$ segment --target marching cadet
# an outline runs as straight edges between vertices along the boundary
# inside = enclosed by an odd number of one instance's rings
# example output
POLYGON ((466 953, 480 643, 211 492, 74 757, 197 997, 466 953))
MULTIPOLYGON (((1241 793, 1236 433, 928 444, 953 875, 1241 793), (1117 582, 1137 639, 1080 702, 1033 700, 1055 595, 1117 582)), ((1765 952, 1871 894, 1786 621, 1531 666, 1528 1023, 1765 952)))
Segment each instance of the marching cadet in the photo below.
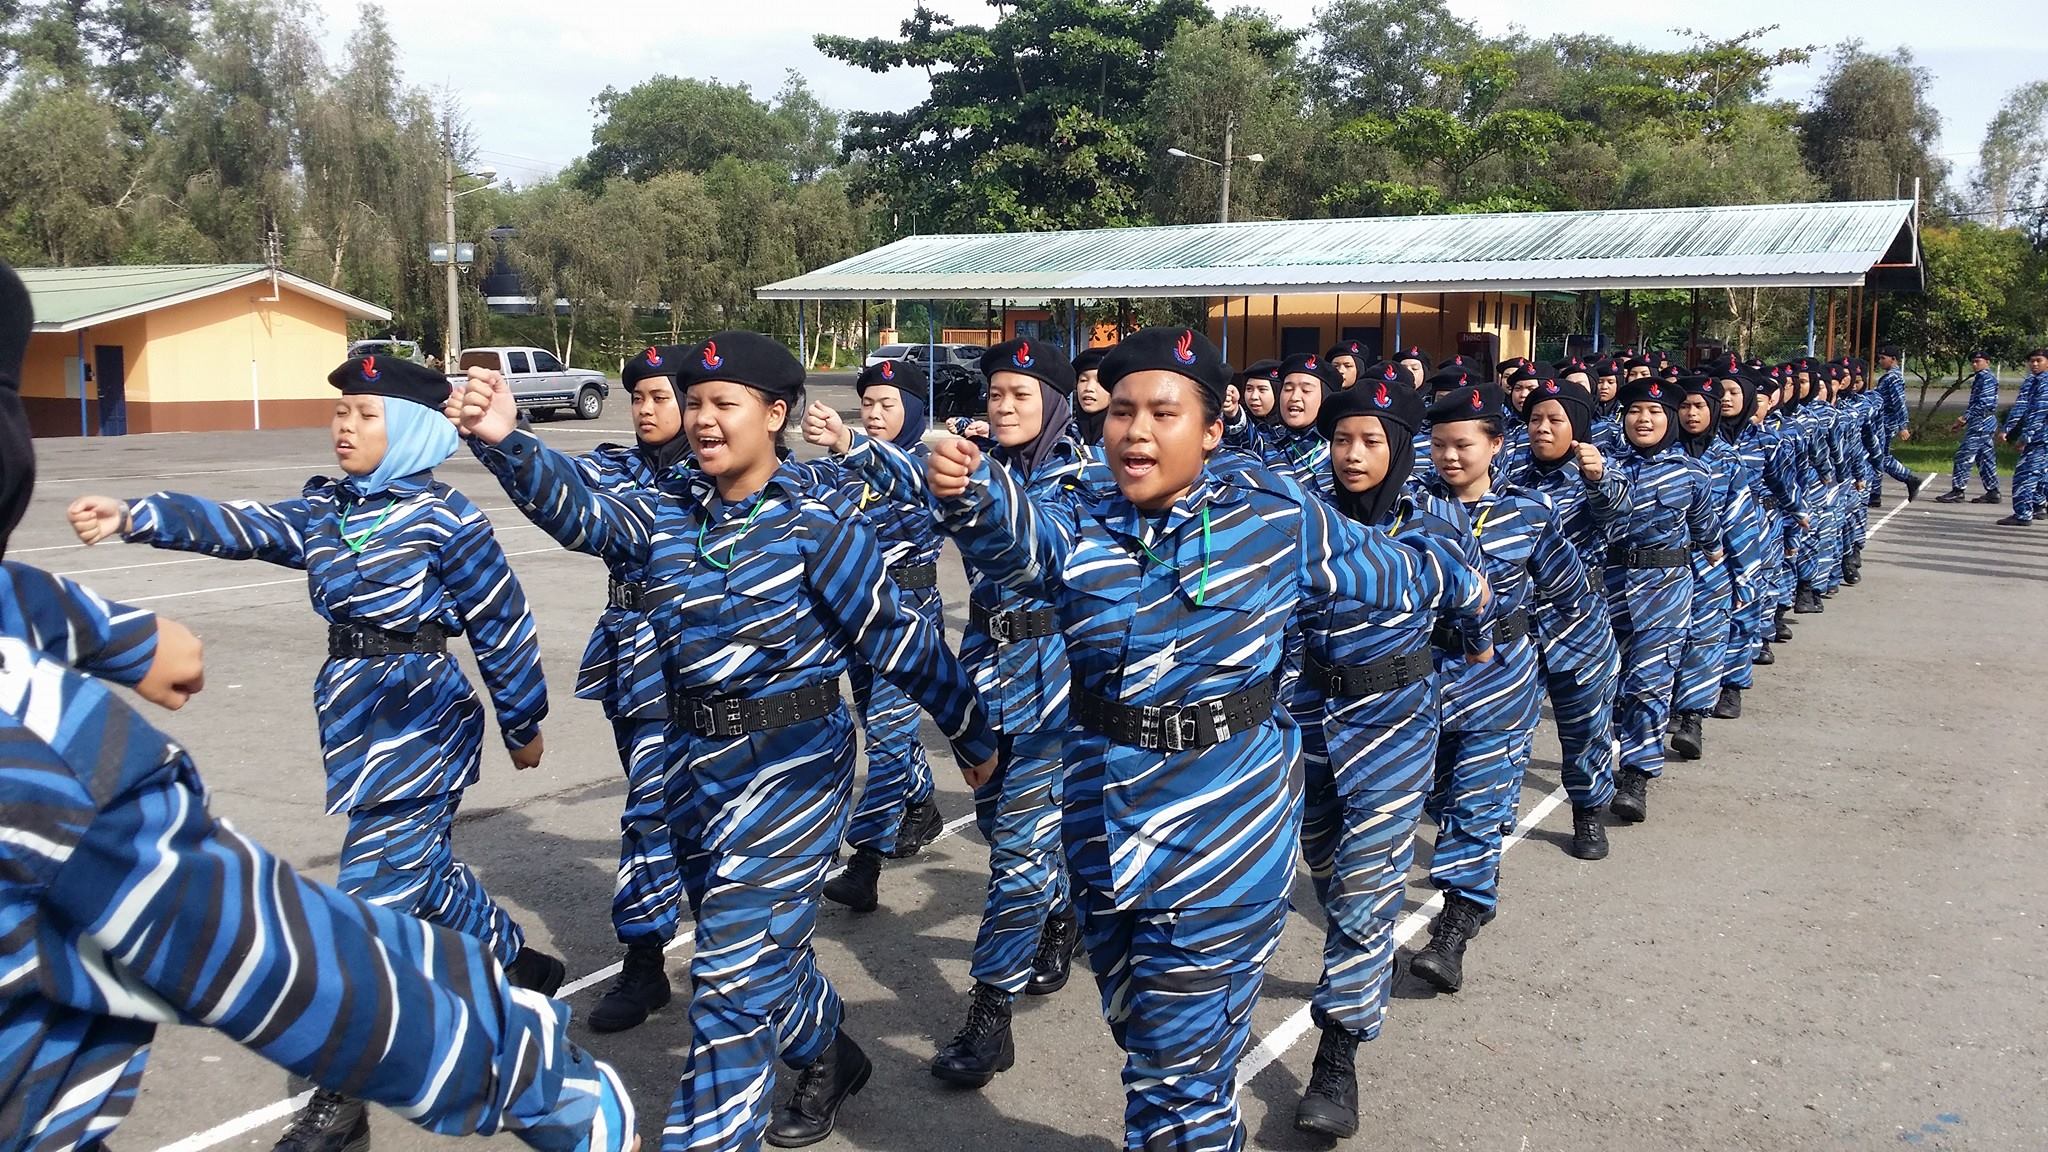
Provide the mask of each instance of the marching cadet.
POLYGON ((1353 387, 1370 361, 1361 342, 1354 340, 1341 340, 1325 353, 1324 360, 1335 374, 1336 390, 1348 390, 1353 387))
MULTIPOLYGON (((1603 860, 1610 852, 1603 819, 1615 787, 1613 711, 1621 658, 1606 603, 1589 580, 1580 611, 1565 617, 1539 600, 1533 613, 1544 689, 1550 698, 1562 755, 1561 779, 1573 806, 1573 837, 1567 851, 1580 860, 1603 860)), ((1509 481, 1547 500, 1589 577, 1604 568, 1609 527, 1628 514, 1628 490, 1619 471, 1611 468, 1592 434, 1597 404, 1583 386, 1567 381, 1539 379, 1524 400, 1522 410, 1529 440, 1528 456, 1509 481)), ((1521 767, 1527 767, 1525 742, 1521 767)))
POLYGON ((1869 499, 1870 507, 1880 507, 1882 502, 1882 478, 1888 476, 1905 484, 1910 502, 1916 499, 1924 480, 1896 457, 1891 448, 1892 442, 1911 440, 1910 416, 1906 401, 1901 349, 1895 345, 1886 345, 1878 351, 1878 366, 1882 371, 1875 387, 1880 413, 1877 425, 1880 451, 1875 461, 1880 474, 1873 479, 1869 499))
MULTIPOLYGON (((874 911, 879 905, 878 880, 885 858, 907 859, 939 837, 945 823, 934 798, 933 774, 920 738, 916 702, 855 653, 849 675, 864 734, 866 776, 848 826, 846 843, 855 850, 845 869, 822 888, 824 897, 859 912, 874 911)), ((923 501, 894 500, 858 475, 827 460, 803 464, 813 482, 837 489, 874 531, 882 547, 887 574, 908 607, 942 631, 944 605, 938 589, 938 561, 943 547, 923 501)), ((925 451, 927 378, 922 368, 912 361, 884 361, 863 369, 855 385, 867 434, 915 457, 925 451)))
MULTIPOLYGON (((328 657, 317 676, 314 693, 327 779, 327 811, 349 816, 337 880, 344 892, 486 940, 514 983, 552 994, 564 977, 562 961, 525 945, 523 932, 452 852, 453 823, 464 791, 480 774, 484 718, 474 690, 447 650, 448 638, 469 634, 514 765, 524 771, 540 763, 547 699, 535 633, 524 595, 484 514, 431 474, 459 445, 440 409, 449 392, 447 378, 409 361, 377 355, 347 362, 328 376, 340 394, 330 428, 343 479, 313 478, 298 499, 269 504, 162 493, 128 503, 93 495, 70 505, 70 524, 87 545, 109 538, 237 560, 261 560, 306 571, 314 608, 328 624, 328 657)), ((318 1149, 366 1124, 362 1104, 321 1089, 276 1145, 281 1150, 318 1149)))
POLYGON ((1477 574, 1425 543, 1405 544, 1346 520, 1301 486, 1233 456, 1228 479, 1209 471, 1208 458, 1221 443, 1220 404, 1229 373, 1212 344, 1189 329, 1149 329, 1131 336, 1105 359, 1101 377, 1112 393, 1105 457, 1115 486, 1084 484, 1036 500, 968 441, 936 445, 928 467, 942 523, 975 565, 1013 586, 1052 599, 1073 671, 1063 835, 1078 884, 1084 932, 1111 1032, 1125 1052, 1126 1147, 1234 1150, 1244 1146, 1234 1082, 1264 971, 1284 921, 1300 826, 1297 727, 1275 716, 1275 684, 1289 620, 1306 600, 1335 595, 1377 610, 1415 612, 1444 603, 1464 614, 1483 612, 1485 588, 1477 574))
POLYGON ((1840 450, 1848 464, 1853 491, 1844 498, 1845 525, 1842 542, 1843 583, 1850 585, 1860 584, 1863 546, 1867 537, 1869 508, 1867 496, 1879 471, 1874 463, 1881 446, 1875 431, 1876 413, 1872 405, 1875 398, 1868 394, 1864 362, 1848 357, 1841 366, 1841 389, 1838 396, 1840 450))
POLYGON ((2020 455, 2014 474, 2014 496, 2013 513, 1997 522, 2007 526, 2029 526, 2048 501, 2048 437, 2043 433, 2048 431, 2048 348, 2036 348, 2029 355, 2029 375, 2021 386, 2018 399, 2012 409, 2001 437, 2014 444, 2020 455))
POLYGON ((1339 390, 1336 373, 1313 353, 1291 356, 1280 367, 1278 410, 1281 422, 1271 438, 1264 458, 1267 465, 1313 491, 1328 483, 1329 444, 1318 429, 1318 420, 1324 399, 1339 390))
POLYGON ((1101 360, 1106 353, 1105 349, 1089 348, 1076 355, 1071 362, 1075 380, 1074 397, 1074 425, 1077 438, 1084 448, 1099 450, 1102 443, 1102 426, 1108 403, 1108 393, 1099 383, 1097 376, 1101 360))
POLYGON ((843 1008, 810 948, 821 888, 846 829, 854 766, 853 723, 837 688, 855 653, 917 701, 949 736, 969 783, 981 783, 996 748, 970 681, 932 623, 912 609, 887 574, 881 543, 852 506, 783 461, 780 442, 788 412, 801 396, 804 371, 786 349, 766 337, 734 330, 683 351, 677 382, 684 390, 684 427, 698 466, 688 483, 666 491, 594 492, 575 482, 575 463, 515 426, 515 405, 501 375, 476 369, 450 408, 466 432, 486 445, 477 453, 526 515, 567 548, 642 566, 669 694, 668 816, 680 844, 690 844, 682 879, 696 914, 689 1055, 667 1123, 665 1146, 671 1150, 755 1149, 764 1137, 778 1147, 805 1147, 832 1132, 840 1106, 867 1083, 871 1063, 842 1026, 843 1008), (785 1102, 768 1115, 778 1058, 799 1073, 785 1102))
POLYGON ((1677 720, 1670 739, 1671 752, 1684 760, 1699 760, 1704 754, 1704 718, 1720 704, 1732 629, 1737 626, 1738 612, 1748 613, 1761 570, 1765 533, 1759 509, 1752 499, 1739 458, 1721 435, 1723 376, 1696 375, 1683 378, 1679 443, 1686 454, 1708 472, 1712 516, 1721 533, 1713 548, 1714 560, 1697 551, 1691 555, 1692 583, 1689 617, 1674 685, 1673 710, 1677 720))
POLYGON ((1965 433, 1954 457, 1951 491, 1935 499, 1942 503, 1958 503, 1964 501, 1969 470, 1974 465, 1986 491, 1971 503, 1998 504, 2000 500, 1994 437, 1996 432, 1999 385, 1988 354, 1980 351, 1972 353, 1969 362, 1974 374, 1965 413, 1957 418, 1952 427, 1965 433))
POLYGON ((1241 383, 1243 404, 1249 421, 1242 436, 1228 446, 1258 457, 1263 456, 1279 423, 1277 407, 1281 360, 1263 359, 1248 365, 1241 383))
MULTIPOLYGON (((1752 489, 1766 513, 1767 544, 1767 587, 1759 630, 1761 641, 1753 663, 1767 665, 1776 662, 1771 645, 1791 639, 1791 626, 1787 618, 1793 606, 1796 586, 1797 534, 1809 526, 1800 479, 1799 449, 1794 429, 1784 419, 1782 405, 1786 390, 1786 373, 1782 365, 1768 367, 1754 376, 1754 416, 1738 430, 1734 442, 1738 455, 1752 475, 1752 489)), ((1730 672, 1737 687, 1746 689, 1752 680, 1745 667, 1730 672)))
MULTIPOLYGON (((642 609, 644 574, 637 566, 615 565, 610 570, 606 604, 587 645, 575 688, 579 698, 602 700, 628 784, 611 920, 625 953, 619 976, 603 993, 587 1020, 594 1032, 630 1030, 669 1002, 672 992, 663 957, 678 924, 683 889, 664 804, 667 707, 658 648, 648 616, 642 609)), ((595 490, 611 492, 661 488, 687 480, 689 444, 682 427, 675 379, 685 348, 650 347, 625 364, 620 380, 631 396, 636 439, 633 445, 604 444, 576 459, 581 483, 595 490)))
MULTIPOLYGON (((27 1152, 102 1148, 133 1106, 157 1025, 199 1021, 317 1084, 400 1108, 417 1125, 445 1134, 510 1132, 544 1152, 619 1152, 634 1143, 635 1113, 618 1076, 570 1040, 567 1008, 508 983, 488 944, 312 883, 210 815, 204 786, 190 757, 94 677, 130 686, 149 701, 175 710, 204 685, 200 645, 188 630, 145 611, 103 600, 77 585, 10 561, 0 564, 0 806, 7 814, 9 849, 0 891, 9 929, 0 946, 0 1035, 0 1146, 27 1152), (233 942, 234 981, 224 983, 222 952, 233 942)), ((0 557, 34 493, 34 448, 17 384, 33 318, 27 291, 11 270, 0 265, 0 557)), ((366 1119, 339 1136, 366 1146, 366 1119)))
MULTIPOLYGON (((1324 599, 1303 610, 1304 667, 1288 705, 1302 734, 1305 795, 1301 847, 1325 915, 1323 966, 1311 1008, 1321 1036, 1310 1079, 1296 1112, 1296 1128, 1338 1139, 1357 1131, 1356 1048, 1381 1032, 1395 965, 1395 930, 1413 857, 1414 831, 1434 774, 1440 700, 1430 645, 1440 615, 1434 610, 1390 612, 1344 598, 1324 599)), ((1408 446, 1425 404, 1404 379, 1369 379, 1362 385, 1328 399, 1318 421, 1331 446, 1331 502, 1351 521, 1392 536, 1431 534, 1477 571, 1482 561, 1461 507, 1407 483, 1414 463, 1408 446)))
POLYGON ((1742 692, 1753 686, 1753 664, 1773 662, 1769 649, 1771 616, 1783 586, 1785 506, 1795 499, 1787 494, 1787 469, 1774 461, 1776 435, 1762 428, 1762 414, 1768 402, 1749 368, 1719 379, 1717 434, 1735 456, 1737 479, 1755 510, 1755 577, 1735 582, 1728 643, 1720 673, 1720 690, 1711 712, 1716 719, 1738 719, 1742 713, 1742 692))
POLYGON ((1680 397, 1675 387, 1657 378, 1639 378, 1622 385, 1617 398, 1624 424, 1624 448, 1612 462, 1629 491, 1629 512, 1610 529, 1604 581, 1608 605, 1622 653, 1622 672, 1616 695, 1615 734, 1619 744, 1619 769, 1610 814, 1632 824, 1646 819, 1648 782, 1662 773, 1664 740, 1676 671, 1691 610, 1693 552, 1717 563, 1720 525, 1714 520, 1710 477, 1705 468, 1675 447, 1680 397))
POLYGON ((1424 390, 1427 378, 1431 372, 1429 355, 1418 346, 1411 345, 1399 351, 1390 358, 1390 362, 1409 374, 1411 386, 1418 390, 1424 390))
POLYGON ((1831 410, 1824 399, 1826 385, 1819 364, 1810 360, 1794 361, 1794 386, 1800 399, 1792 418, 1799 427, 1804 469, 1801 482, 1809 493, 1814 513, 1811 526, 1799 535, 1799 585, 1795 595, 1794 614, 1813 614, 1825 611, 1821 596, 1830 589, 1833 572, 1828 553, 1839 540, 1839 465, 1831 410))
MULTIPOLYGON (((932 1075, 951 1084, 979 1088, 1015 1064, 1012 1009, 1018 994, 1048 995, 1065 986, 1080 939, 1060 849, 1059 825, 1069 675, 1063 641, 1046 600, 1006 587, 964 555, 970 586, 970 618, 961 654, 991 712, 1000 742, 995 772, 975 790, 977 824, 990 848, 990 880, 969 971, 974 982, 964 1025, 931 1061, 932 1075)), ((1089 463, 1070 434, 1071 365, 1048 344, 1021 338, 989 349, 980 362, 988 383, 991 456, 1036 498, 1050 499, 1080 478, 1089 463)), ((805 438, 837 453, 847 474, 860 476, 893 501, 928 503, 925 462, 873 437, 849 434, 828 406, 813 404, 805 418, 805 438)))
POLYGON ((1540 717, 1532 614, 1539 605, 1566 629, 1585 611, 1591 593, 1585 570, 1549 504, 1522 489, 1493 483, 1494 460, 1502 448, 1501 398, 1491 385, 1457 387, 1441 393, 1428 409, 1434 470, 1430 491, 1463 507, 1492 591, 1491 660, 1476 663, 1463 657, 1473 646, 1439 630, 1434 651, 1442 683, 1441 723, 1433 786, 1424 810, 1439 826, 1430 867, 1431 884, 1445 894, 1443 908, 1431 927, 1431 940, 1410 962, 1410 971, 1443 993, 1461 990, 1466 946, 1497 910, 1499 861, 1504 828, 1511 824, 1520 786, 1521 745, 1531 739, 1540 717))

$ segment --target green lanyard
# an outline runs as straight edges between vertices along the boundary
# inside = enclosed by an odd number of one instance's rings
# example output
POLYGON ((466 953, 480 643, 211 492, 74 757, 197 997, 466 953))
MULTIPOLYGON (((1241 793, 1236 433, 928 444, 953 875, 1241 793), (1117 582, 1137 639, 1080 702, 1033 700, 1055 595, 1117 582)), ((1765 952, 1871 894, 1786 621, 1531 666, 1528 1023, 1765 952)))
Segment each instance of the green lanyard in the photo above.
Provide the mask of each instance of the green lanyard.
POLYGON ((738 543, 764 507, 766 499, 764 494, 757 498, 755 505, 739 529, 725 546, 726 558, 722 563, 712 551, 705 548, 705 538, 710 524, 708 518, 700 527, 697 543, 699 553, 709 563, 721 571, 730 571, 733 553, 738 543))
MULTIPOLYGON (((1209 567, 1211 534, 1210 511, 1206 506, 1201 515, 1202 529, 1202 567, 1200 575, 1200 584, 1195 598, 1198 606, 1205 606, 1206 592, 1209 580, 1209 567)), ((1157 554, 1141 538, 1140 543, 1141 549, 1147 557, 1160 566, 1178 574, 1178 569, 1157 554)))
POLYGON ((344 511, 337 509, 337 525, 345 545, 353 554, 360 554, 367 546, 374 533, 383 526, 398 502, 397 497, 392 497, 368 528, 351 536, 347 530, 346 515, 344 511))

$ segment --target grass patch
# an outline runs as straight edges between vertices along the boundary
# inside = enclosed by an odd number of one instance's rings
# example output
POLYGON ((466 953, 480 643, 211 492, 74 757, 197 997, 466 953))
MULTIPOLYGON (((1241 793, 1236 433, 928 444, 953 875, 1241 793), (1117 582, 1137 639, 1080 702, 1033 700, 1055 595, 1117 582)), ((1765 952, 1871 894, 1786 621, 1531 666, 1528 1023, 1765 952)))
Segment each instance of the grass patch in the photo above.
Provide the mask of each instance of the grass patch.
MULTIPOLYGON (((1953 465, 1954 456, 1961 439, 1959 434, 1939 432, 1926 439, 1892 443, 1892 452, 1906 466, 1923 475, 1929 472, 1949 473, 1953 465)), ((1997 444, 1998 463, 2002 471, 2009 472, 2016 466, 2017 454, 2009 444, 1997 444)))

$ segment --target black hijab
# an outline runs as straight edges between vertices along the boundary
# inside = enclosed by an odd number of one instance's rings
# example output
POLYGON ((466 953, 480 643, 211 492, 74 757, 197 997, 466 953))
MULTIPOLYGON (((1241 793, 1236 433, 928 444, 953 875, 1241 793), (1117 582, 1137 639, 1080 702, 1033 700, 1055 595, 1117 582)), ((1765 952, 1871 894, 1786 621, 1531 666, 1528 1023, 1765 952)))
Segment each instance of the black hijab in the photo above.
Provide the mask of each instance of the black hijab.
MULTIPOLYGON (((1542 378, 1524 400, 1519 413, 1525 425, 1529 423, 1534 408, 1545 401, 1557 401, 1564 410, 1570 425, 1574 443, 1593 443, 1592 426, 1597 414, 1597 403, 1587 389, 1571 381, 1542 378)), ((1545 461, 1535 456, 1532 445, 1528 458, 1539 471, 1549 472, 1576 459, 1570 450, 1555 461, 1545 461)))
POLYGON ((1008 451, 1011 458, 1018 462, 1026 479, 1035 476, 1060 442, 1069 438, 1068 431, 1074 421, 1074 407, 1070 395, 1040 380, 1039 385, 1043 418, 1040 431, 1032 441, 1008 451))
MULTIPOLYGON (((1089 412, 1079 404, 1077 399, 1073 406, 1075 427, 1081 443, 1088 446, 1101 446, 1103 439, 1103 430, 1106 420, 1108 405, 1095 412, 1089 412)), ((1076 377, 1091 370, 1098 370, 1107 353, 1107 349, 1090 348, 1084 350, 1071 361, 1076 377)))
POLYGON ((1698 433, 1685 432, 1681 426, 1679 438, 1687 454, 1696 458, 1704 454, 1716 439, 1720 421, 1719 410, 1719 391, 1716 377, 1710 376, 1691 375, 1682 378, 1678 383, 1684 397, 1699 397, 1708 404, 1709 420, 1706 428, 1698 433))
POLYGON ((1742 398, 1742 407, 1736 416, 1719 416, 1718 421, 1721 436, 1728 443, 1735 444, 1744 429, 1750 425, 1755 414, 1758 401, 1757 383, 1751 372, 1745 371, 1722 378, 1734 381, 1739 387, 1742 398))
POLYGON ((1389 456, 1387 472, 1379 483, 1363 492, 1352 493, 1334 479, 1335 458, 1331 462, 1335 503, 1341 513, 1360 524, 1379 525, 1386 522, 1412 474, 1415 457, 1411 443, 1425 407, 1420 394, 1406 385, 1405 377, 1393 383, 1361 376, 1353 387, 1326 398, 1318 415, 1317 430, 1325 440, 1333 440, 1338 422, 1349 416, 1374 416, 1380 421, 1388 442, 1389 456))
POLYGON ((1678 386, 1654 375, 1623 384, 1616 397, 1615 410, 1623 425, 1623 442, 1634 451, 1645 457, 1656 455, 1672 445, 1681 433, 1678 415, 1681 397, 1678 386), (1664 408, 1667 419, 1667 432, 1661 441, 1647 448, 1636 445, 1627 435, 1627 409, 1637 402, 1655 403, 1664 408))
POLYGON ((11 268, 0 263, 0 556, 4 556, 8 539, 25 514, 33 490, 35 476, 34 453, 28 420, 20 399, 19 382, 33 320, 33 307, 25 286, 11 268))

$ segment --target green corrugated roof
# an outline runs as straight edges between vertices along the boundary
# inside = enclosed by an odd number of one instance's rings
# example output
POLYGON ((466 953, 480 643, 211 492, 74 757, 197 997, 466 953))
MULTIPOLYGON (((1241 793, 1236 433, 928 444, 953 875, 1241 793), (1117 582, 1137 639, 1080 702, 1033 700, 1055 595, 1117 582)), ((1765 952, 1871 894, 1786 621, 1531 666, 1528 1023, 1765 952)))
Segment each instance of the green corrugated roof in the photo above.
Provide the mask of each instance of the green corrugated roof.
POLYGON ((1857 284, 1896 247, 1904 261, 1917 262, 1915 205, 1911 200, 1624 210, 1278 221, 1031 233, 914 236, 758 290, 764 299, 975 298, 1027 295, 1079 297, 1204 296, 1297 292, 1558 291, 1634 287, 1837 286, 1857 284))
MULTIPOLYGON (((153 305, 180 298, 203 296, 242 281, 253 281, 270 273, 265 264, 228 264, 107 266, 68 268, 16 268, 30 294, 37 331, 69 331, 89 321, 106 322, 149 309, 153 305)), ((279 272, 279 282, 365 318, 389 319, 388 310, 287 273, 279 272)))

